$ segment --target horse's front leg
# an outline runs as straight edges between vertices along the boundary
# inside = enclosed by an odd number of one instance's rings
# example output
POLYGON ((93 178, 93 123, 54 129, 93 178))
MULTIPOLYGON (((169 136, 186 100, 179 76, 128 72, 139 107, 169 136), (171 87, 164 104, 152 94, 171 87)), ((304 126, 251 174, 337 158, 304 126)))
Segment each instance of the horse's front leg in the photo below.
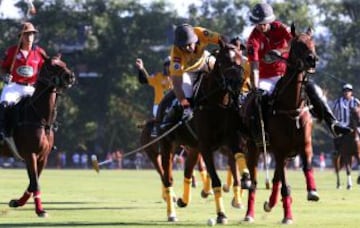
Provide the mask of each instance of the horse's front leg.
POLYGON ((203 159, 204 159, 207 170, 211 178, 212 186, 214 194, 215 204, 216 204, 217 222, 219 224, 226 224, 227 222, 227 218, 225 214, 225 211, 223 203, 222 192, 221 181, 217 174, 216 169, 214 164, 213 153, 208 147, 203 145, 201 148, 201 151, 203 159))
POLYGON ((249 222, 253 222, 255 217, 255 200, 256 196, 257 180, 257 165, 259 157, 259 153, 260 154, 258 149, 253 142, 249 141, 247 143, 248 149, 247 158, 246 156, 247 166, 250 174, 251 184, 250 188, 248 190, 248 204, 247 211, 245 216, 244 221, 249 222))
MULTIPOLYGON (((41 194, 39 184, 39 174, 37 156, 35 153, 30 154, 24 158, 25 160, 28 175, 30 182, 27 191, 17 200, 12 200, 8 203, 10 207, 14 207, 23 206, 31 196, 32 195, 34 199, 35 204, 35 208, 36 214, 40 217, 47 217, 47 213, 46 212, 43 208, 41 200, 41 194)), ((40 171, 41 173, 41 171, 43 167, 41 167, 40 171)))
POLYGON ((173 199, 175 198, 175 194, 173 188, 172 164, 173 159, 174 145, 171 143, 164 140, 161 144, 161 156, 164 173, 162 180, 164 187, 166 203, 167 203, 167 214, 168 220, 169 222, 173 222, 177 221, 177 219, 175 209, 175 204, 173 199))
POLYGON ((284 213, 284 217, 282 221, 283 224, 291 224, 293 220, 292 210, 291 206, 292 202, 290 187, 287 183, 285 172, 286 172, 286 166, 285 161, 279 163, 283 166, 282 167, 278 166, 276 166, 276 169, 279 169, 279 175, 281 179, 281 185, 282 183, 281 190, 282 200, 284 213))
POLYGON ((196 149, 188 147, 186 147, 187 153, 187 157, 185 162, 184 175, 183 192, 183 196, 182 198, 178 198, 177 203, 178 207, 185 207, 190 203, 191 199, 191 186, 193 173, 195 166, 197 163, 199 159, 199 154, 200 154, 196 149))

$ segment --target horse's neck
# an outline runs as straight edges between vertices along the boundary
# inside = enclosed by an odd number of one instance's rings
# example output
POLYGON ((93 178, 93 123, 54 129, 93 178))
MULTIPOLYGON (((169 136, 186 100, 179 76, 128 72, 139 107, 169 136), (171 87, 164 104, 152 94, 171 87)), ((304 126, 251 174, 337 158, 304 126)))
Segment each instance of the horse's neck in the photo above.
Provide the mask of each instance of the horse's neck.
POLYGON ((278 87, 276 91, 276 103, 277 105, 282 107, 282 109, 295 109, 299 108, 303 105, 302 86, 303 88, 304 73, 300 72, 293 68, 289 67, 288 67, 285 74, 281 80, 281 82, 277 85, 278 87))
POLYGON ((51 122, 53 119, 54 112, 56 105, 56 94, 53 90, 52 88, 45 87, 41 85, 37 85, 36 89, 34 93, 30 99, 30 103, 31 103, 33 108, 41 118, 45 120, 47 122, 51 122))
POLYGON ((217 70, 215 68, 212 72, 208 73, 207 78, 206 85, 204 82, 204 91, 203 89, 204 94, 207 98, 207 103, 212 104, 217 104, 221 103, 223 98, 225 94, 225 92, 223 88, 221 88, 221 83, 220 85, 222 79, 219 76, 219 74, 217 70))

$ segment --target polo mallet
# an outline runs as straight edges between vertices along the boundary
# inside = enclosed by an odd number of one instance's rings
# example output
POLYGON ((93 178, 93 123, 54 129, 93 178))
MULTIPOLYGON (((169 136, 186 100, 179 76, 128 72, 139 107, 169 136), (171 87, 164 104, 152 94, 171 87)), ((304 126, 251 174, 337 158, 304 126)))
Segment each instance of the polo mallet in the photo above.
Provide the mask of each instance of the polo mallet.
POLYGON ((264 122, 263 118, 262 111, 261 103, 259 103, 259 99, 257 99, 257 103, 259 114, 260 124, 261 128, 262 140, 263 148, 264 166, 266 174, 265 180, 266 188, 266 189, 270 189, 269 173, 269 169, 267 163, 267 150, 265 134, 265 129, 264 122))
MULTIPOLYGON (((123 155, 123 158, 135 153, 141 151, 146 148, 161 140, 161 139, 165 137, 176 129, 186 121, 187 120, 180 120, 180 121, 165 132, 161 135, 144 145, 127 153, 123 155)), ((98 162, 96 155, 92 155, 91 157, 93 169, 98 173, 99 173, 100 169, 101 166, 112 162, 114 160, 112 159, 108 159, 101 162, 98 162)))
POLYGON ((108 159, 104 161, 100 162, 99 163, 96 155, 92 155, 91 158, 93 168, 98 174, 100 170, 100 166, 111 163, 114 160, 112 159, 108 159))
MULTIPOLYGON (((17 54, 19 51, 21 43, 23 36, 23 32, 25 28, 25 23, 24 24, 21 31, 18 42, 16 47, 16 51, 14 55, 10 66, 9 72, 11 75, 12 70, 13 70, 17 54)), ((28 7, 27 12, 25 15, 24 22, 26 22, 30 15, 35 15, 36 13, 36 9, 33 4, 32 0, 26 0, 27 6, 28 7)))

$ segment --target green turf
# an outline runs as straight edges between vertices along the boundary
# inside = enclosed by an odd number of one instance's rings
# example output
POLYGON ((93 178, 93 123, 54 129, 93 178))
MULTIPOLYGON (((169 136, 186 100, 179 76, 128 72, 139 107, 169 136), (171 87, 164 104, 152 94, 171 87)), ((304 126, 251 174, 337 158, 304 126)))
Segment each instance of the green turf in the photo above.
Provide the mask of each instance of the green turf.
MULTIPOLYGON (((103 170, 98 174, 91 170, 45 170, 41 180, 43 206, 49 214, 49 218, 39 218, 35 215, 32 201, 22 208, 12 209, 7 206, 9 200, 22 194, 28 181, 24 170, 16 170, 0 169, 0 227, 91 227, 203 227, 207 227, 206 223, 208 219, 215 216, 215 207, 212 197, 203 200, 200 196, 200 187, 193 189, 192 202, 187 208, 177 208, 178 223, 166 223, 166 206, 160 196, 161 185, 157 173, 153 170, 142 171, 130 170, 103 170)), ((288 178, 292 187, 294 223, 292 227, 322 228, 337 227, 360 227, 360 188, 355 182, 357 173, 353 173, 354 188, 350 191, 343 187, 339 190, 335 189, 335 176, 332 170, 321 172, 316 170, 316 177, 319 193, 321 198, 319 202, 310 202, 306 201, 305 181, 301 171, 289 171, 288 178)), ((283 212, 280 202, 271 213, 264 212, 262 208, 263 202, 269 197, 269 191, 264 188, 264 174, 260 172, 260 182, 257 194, 255 223, 251 224, 242 223, 245 213, 245 209, 234 209, 229 205, 233 194, 224 192, 224 201, 229 223, 226 227, 279 227, 283 212)), ((182 192, 182 172, 178 171, 175 174, 175 191, 180 196, 182 192)), ((224 181, 225 172, 219 173, 224 181)), ((345 181, 345 175, 342 171, 342 180, 345 181)), ((199 175, 196 173, 199 181, 199 175)))

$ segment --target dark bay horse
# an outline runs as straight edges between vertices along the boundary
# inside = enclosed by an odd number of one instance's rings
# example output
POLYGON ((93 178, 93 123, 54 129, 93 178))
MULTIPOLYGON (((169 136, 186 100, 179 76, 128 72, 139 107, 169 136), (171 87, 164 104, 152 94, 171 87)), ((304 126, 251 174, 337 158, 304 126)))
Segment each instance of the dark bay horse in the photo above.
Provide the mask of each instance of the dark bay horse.
POLYGON ((224 224, 228 222, 223 204, 221 180, 217 174, 214 163, 214 151, 220 148, 225 148, 233 154, 228 157, 232 159, 241 151, 240 146, 240 141, 241 121, 239 113, 239 99, 241 87, 243 83, 243 70, 241 63, 240 55, 237 51, 236 47, 230 44, 221 44, 220 50, 216 57, 216 62, 214 68, 203 81, 200 85, 198 98, 196 101, 194 112, 194 121, 195 127, 198 137, 199 143, 198 147, 204 159, 207 170, 210 176, 214 195, 218 224, 224 224))
MULTIPOLYGON (((351 173, 352 167, 352 159, 355 158, 357 163, 358 171, 360 172, 360 135, 359 131, 360 121, 360 107, 355 107, 350 109, 350 120, 349 127, 355 130, 351 134, 342 136, 334 139, 335 151, 334 157, 333 159, 337 181, 337 188, 341 187, 339 174, 341 167, 345 166, 347 177, 347 189, 351 189, 352 187, 351 173)), ((357 184, 360 184, 360 173, 357 180, 357 184)))
MULTIPOLYGON (((231 142, 231 149, 238 148, 239 136, 235 135, 238 129, 234 126, 238 123, 232 119, 238 120, 238 112, 231 108, 237 107, 238 98, 236 93, 240 88, 242 81, 242 68, 233 62, 233 51, 235 47, 224 44, 217 55, 217 60, 213 71, 207 75, 203 75, 200 85, 199 93, 195 99, 194 118, 189 121, 185 121, 166 137, 160 140, 159 143, 145 149, 155 166, 162 179, 162 182, 165 189, 165 197, 167 204, 167 211, 168 221, 177 221, 173 199, 175 196, 173 190, 172 163, 174 152, 178 145, 186 145, 188 152, 185 168, 185 180, 191 178, 192 173, 198 159, 200 151, 205 161, 207 170, 210 176, 216 174, 212 154, 212 152, 228 142, 231 142), (200 148, 200 144, 201 139, 207 140, 200 148), (208 129, 211 136, 206 138, 205 136, 208 129), (201 151, 202 148, 206 149, 206 152, 201 151), (203 127, 207 129, 199 131, 203 127), (215 121, 218 125, 214 126, 215 121), (205 144, 211 146, 202 146, 205 144), (198 121, 203 123, 196 123, 198 121), (217 99, 215 102, 212 100, 217 99)), ((223 224, 226 218, 223 212, 223 208, 221 195, 221 183, 216 175, 217 180, 211 177, 212 187, 220 187, 215 192, 220 210, 218 210, 218 222, 223 224)), ((234 180, 234 185, 238 185, 240 194, 240 185, 234 157, 231 152, 229 160, 233 170, 234 180)), ((164 98, 160 107, 165 107, 164 110, 158 109, 162 113, 175 99, 174 93, 170 92, 164 98)), ((142 136, 142 144, 149 142, 149 134, 153 123, 150 120, 145 127, 142 136)), ((184 193, 184 197, 178 200, 178 205, 181 207, 189 203, 189 196, 184 193)), ((184 186, 189 184, 184 182, 184 186)))
POLYGON ((0 147, 0 154, 6 156, 15 156, 24 161, 29 179, 29 184, 24 193, 20 198, 11 200, 8 205, 11 207, 19 207, 25 205, 29 198, 33 195, 35 206, 35 212, 40 217, 47 217, 47 214, 42 205, 39 182, 40 175, 46 165, 49 153, 51 152, 54 142, 54 124, 56 116, 56 106, 58 95, 63 90, 70 87, 75 83, 75 77, 72 71, 67 68, 65 63, 58 56, 51 58, 44 56, 45 60, 44 64, 39 73, 34 92, 31 97, 26 97, 11 109, 7 110, 6 125, 10 137, 15 142, 15 146, 12 150, 7 143, 0 147))
MULTIPOLYGON (((267 123, 267 131, 269 135, 269 149, 273 154, 276 164, 274 173, 272 191, 268 202, 264 203, 264 210, 270 212, 277 202, 280 188, 281 192, 284 215, 282 222, 286 224, 291 223, 293 218, 291 207, 292 200, 290 193, 290 187, 286 178, 286 164, 289 158, 299 154, 303 159, 303 170, 305 174, 308 193, 308 200, 318 200, 311 162, 313 154, 312 143, 312 120, 306 96, 304 92, 309 74, 314 72, 317 58, 314 42, 312 38, 312 31, 309 29, 306 33, 296 34, 294 25, 291 25, 291 32, 293 37, 289 53, 289 57, 285 60, 287 63, 287 69, 285 74, 278 82, 270 100, 272 105, 267 107, 268 111, 263 114, 264 118, 267 123)), ((254 220, 255 210, 255 194, 257 182, 257 172, 256 168, 261 150, 256 145, 256 141, 249 139, 248 144, 249 150, 247 160, 253 186, 249 189, 248 208, 246 213, 245 220, 251 222, 254 220)), ((251 116, 251 113, 245 113, 245 116, 251 116)))

